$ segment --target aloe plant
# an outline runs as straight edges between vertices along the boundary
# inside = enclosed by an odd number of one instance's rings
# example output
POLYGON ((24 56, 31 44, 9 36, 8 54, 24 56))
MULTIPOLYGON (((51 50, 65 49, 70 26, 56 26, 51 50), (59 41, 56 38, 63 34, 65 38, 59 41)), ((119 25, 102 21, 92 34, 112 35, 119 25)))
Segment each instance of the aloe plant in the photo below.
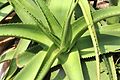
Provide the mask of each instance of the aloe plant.
MULTIPOLYGON (((16 23, 0 24, 0 36, 14 36, 20 38, 20 41, 15 49, 8 52, 0 56, 0 61, 1 63, 7 60, 10 60, 10 65, 7 71, 5 77, 4 75, 3 80, 41 80, 45 79, 48 74, 50 75, 49 79, 52 80, 107 80, 117 80, 116 66, 114 64, 113 55, 117 53, 118 48, 119 50, 120 42, 119 28, 120 24, 117 21, 112 24, 107 23, 107 21, 112 22, 112 20, 107 18, 115 17, 120 15, 120 11, 119 10, 120 6, 118 5, 103 9, 93 11, 93 7, 89 5, 88 0, 55 0, 8 0, 8 1, 18 15, 22 22, 20 23, 16 23), (37 41, 37 45, 33 45, 30 47, 31 42, 36 43, 37 41)), ((115 2, 119 4, 119 0, 115 2)), ((112 4, 113 0, 110 0, 112 4)))

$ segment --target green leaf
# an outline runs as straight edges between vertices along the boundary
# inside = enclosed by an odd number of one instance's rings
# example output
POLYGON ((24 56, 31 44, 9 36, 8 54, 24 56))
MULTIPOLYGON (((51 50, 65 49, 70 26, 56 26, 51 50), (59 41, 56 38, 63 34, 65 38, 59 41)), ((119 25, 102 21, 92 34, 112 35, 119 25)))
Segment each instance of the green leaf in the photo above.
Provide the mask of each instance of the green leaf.
MULTIPOLYGON (((34 21, 34 18, 31 16, 33 16, 40 22, 41 20, 42 24, 43 22, 47 29, 48 28, 49 30, 49 27, 43 13, 42 12, 38 7, 33 0, 15 0, 16 3, 19 3, 24 10, 25 11, 29 14, 27 15, 30 15, 34 21)), ((20 9, 21 9, 21 8, 20 7, 20 9)), ((35 21, 35 23, 36 23, 36 22, 35 21)))
POLYGON ((86 22, 88 26, 88 30, 89 30, 92 41, 94 49, 96 56, 96 60, 97 74, 97 80, 100 80, 100 60, 99 55, 101 52, 99 46, 97 35, 95 30, 92 18, 90 10, 90 7, 87 0, 82 1, 84 0, 79 0, 79 3, 81 8, 86 22))
POLYGON ((111 17, 106 19, 108 25, 112 24, 119 23, 119 17, 117 16, 113 17, 111 17))
POLYGON ((13 9, 14 8, 10 5, 9 5, 7 6, 6 6, 1 9, 0 10, 0 21, 6 17, 13 9))
POLYGON ((108 58, 109 62, 109 63, 111 70, 112 77, 110 77, 114 80, 118 80, 115 67, 114 62, 113 56, 111 56, 108 58))
POLYGON ((58 38, 52 33, 50 32, 49 27, 46 26, 44 22, 44 25, 42 21, 44 21, 40 19, 43 19, 39 16, 38 16, 38 13, 40 14, 39 15, 41 15, 40 12, 39 8, 38 7, 37 11, 35 11, 33 10, 36 10, 37 6, 35 4, 33 1, 29 1, 23 0, 24 1, 19 0, 21 1, 15 1, 21 4, 21 6, 22 4, 24 8, 23 8, 28 14, 29 12, 29 14, 33 19, 37 25, 38 28, 48 37, 54 42, 55 42, 56 45, 59 45, 59 41, 60 42, 58 38), (29 4, 29 8, 28 6, 29 4), (30 12, 32 11, 34 12, 30 12), (37 12, 38 12, 37 14, 36 12, 37 12), (26 7, 26 5, 27 5, 27 6, 26 7), (34 7, 33 8, 33 6, 34 6, 34 7), (31 10, 31 9, 32 9, 32 10, 31 10))
POLYGON ((35 55, 36 54, 41 50, 43 49, 44 50, 47 48, 43 48, 39 45, 36 45, 34 46, 30 48, 29 48, 21 54, 19 54, 15 57, 17 58, 16 61, 18 67, 23 67, 27 65, 35 55))
MULTIPOLYGON (((16 13, 17 13, 21 20, 25 23, 32 23, 30 24, 35 23, 34 20, 32 20, 31 16, 27 14, 29 13, 26 12, 22 9, 19 8, 23 6, 19 5, 21 4, 14 1, 16 0, 8 0, 14 8, 16 13), (22 13, 21 14, 21 12, 22 12, 22 13)), ((23 51, 24 52, 27 48, 28 47, 30 42, 32 42, 30 40, 20 39, 20 42, 19 42, 17 47, 16 50, 15 54, 21 53, 21 55, 23 51)))
POLYGON ((74 51, 68 54, 61 54, 59 57, 60 63, 61 61, 62 66, 65 71, 66 75, 68 76, 69 80, 84 80, 82 70, 81 64, 80 60, 79 53, 78 51, 74 51), (72 75, 72 76, 71 77, 71 75, 72 75), (74 77, 73 78, 73 76, 74 76, 74 77))
POLYGON ((17 56, 15 55, 21 54, 26 50, 30 42, 30 41, 22 39, 22 41, 21 39, 16 49, 13 51, 12 56, 10 56, 12 59, 8 72, 5 78, 10 79, 17 69, 17 65, 15 61, 14 63, 15 60, 13 59, 17 56), (14 64, 14 68, 13 65, 12 64, 14 64))
MULTIPOLYGON (((115 7, 105 8, 107 9, 98 10, 92 13, 93 17, 93 22, 95 23, 109 17, 120 15, 119 7, 120 8, 119 6, 113 6, 115 7)), ((84 17, 80 17, 79 19, 75 21, 72 25, 72 31, 73 35, 72 40, 72 47, 75 43, 77 39, 78 40, 87 30, 87 25, 85 21, 84 17)))
POLYGON ((54 43, 49 49, 44 59, 40 68, 36 77, 36 80, 42 80, 45 76, 48 71, 51 67, 58 55, 61 53, 59 49, 57 49, 57 47, 54 43))
MULTIPOLYGON (((100 44, 99 42, 100 46, 100 47, 104 47, 102 48, 101 49, 102 53, 105 53, 112 52, 119 49, 119 44, 120 46, 119 42, 120 44, 120 37, 119 33, 120 35, 119 28, 120 24, 119 23, 117 24, 102 26, 98 31, 98 29, 95 31, 99 32, 98 37, 100 44)), ((87 31, 83 36, 82 36, 77 44, 79 44, 79 49, 81 50, 80 53, 81 51, 81 56, 82 58, 86 58, 90 57, 95 56, 94 51, 94 49, 89 35, 87 31)))
MULTIPOLYGON (((24 23, 32 23, 30 24, 35 23, 34 20, 33 21, 30 15, 27 14, 29 13, 27 13, 22 9, 19 8, 22 7, 20 3, 18 3, 14 0, 8 0, 14 8, 16 12, 21 19, 24 23), (16 6, 16 4, 17 4, 17 5, 16 6), (21 12, 22 12, 22 13, 21 14, 21 12)), ((26 50, 29 45, 29 43, 32 41, 29 40, 21 39, 19 43, 18 42, 18 46, 16 52, 16 53, 21 52, 26 50), (19 47, 19 48, 18 49, 18 47, 19 47)))
POLYGON ((30 60, 31 62, 31 60, 35 55, 36 54, 40 51, 43 50, 47 51, 45 50, 48 48, 44 47, 46 48, 43 47, 42 49, 41 45, 36 45, 34 46, 33 46, 29 48, 21 54, 18 54, 16 58, 17 58, 16 61, 18 67, 22 67, 26 66, 29 62, 30 60))
POLYGON ((23 53, 28 47, 28 46, 30 43, 31 42, 25 39, 21 39, 19 42, 19 45, 18 43, 16 50, 15 48, 15 52, 16 54, 14 55, 18 55, 23 53))
POLYGON ((27 65, 35 55, 34 53, 29 52, 25 52, 22 54, 17 56, 16 62, 18 67, 23 67, 27 65))
POLYGON ((6 25, 0 25, 1 27, 0 32, 0 36, 14 36, 18 37, 25 38, 36 41, 40 43, 44 44, 48 46, 50 46, 51 42, 52 43, 49 38, 42 33, 42 31, 38 30, 40 29, 35 28, 35 25, 27 24, 8 24, 6 25))
POLYGON ((73 0, 51 0, 48 7, 49 7, 50 10, 56 18, 61 25, 63 27, 68 16, 68 14, 71 4, 73 0))
MULTIPOLYGON (((84 61, 83 59, 82 63, 82 67, 85 80, 96 80, 96 66, 95 68, 96 64, 95 60, 84 61), (92 74, 91 75, 91 73, 92 73, 92 74)), ((103 61, 100 62, 101 70, 101 80, 109 80, 112 78, 109 78, 109 75, 107 70, 103 61)), ((112 68, 112 73, 114 76, 115 77, 111 80, 117 80, 116 77, 116 73, 114 73, 115 69, 114 62, 113 64, 112 56, 106 58, 110 61, 109 63, 111 70, 112 68)))
POLYGON ((25 23, 27 23, 34 24, 35 22, 32 18, 23 8, 23 6, 17 1, 16 3, 16 0, 7 0, 10 2, 14 9, 17 14, 21 20, 25 23))
POLYGON ((46 54, 46 51, 40 51, 39 53, 35 55, 32 59, 20 72, 15 76, 14 80, 29 80, 27 79, 31 80, 34 80, 41 65, 43 61, 46 54), (39 64, 38 65, 38 63, 39 63, 39 64), (31 70, 31 68, 32 68, 32 69, 31 70), (21 76, 22 76, 22 77, 21 78, 21 76))
POLYGON ((71 4, 68 14, 68 16, 66 20, 65 25, 64 24, 62 35, 60 48, 65 50, 66 51, 69 47, 71 43, 72 36, 72 32, 71 21, 72 14, 74 9, 76 5, 76 3, 75 5, 73 0, 71 3, 71 4), (73 5, 74 5, 74 6, 73 7, 73 5))
POLYGON ((38 6, 42 11, 44 15, 45 16, 50 28, 52 33, 53 33, 58 37, 60 38, 62 30, 62 27, 61 26, 55 17, 50 11, 43 0, 36 0, 36 3, 38 6))
MULTIPOLYGON (((95 60, 91 60, 89 61, 82 61, 82 67, 84 76, 84 80, 96 80, 96 76, 97 78, 96 73, 96 61, 95 60)), ((100 66, 101 64, 101 80, 109 80, 109 75, 108 77, 106 70, 105 72, 105 67, 103 63, 101 62, 100 66)))

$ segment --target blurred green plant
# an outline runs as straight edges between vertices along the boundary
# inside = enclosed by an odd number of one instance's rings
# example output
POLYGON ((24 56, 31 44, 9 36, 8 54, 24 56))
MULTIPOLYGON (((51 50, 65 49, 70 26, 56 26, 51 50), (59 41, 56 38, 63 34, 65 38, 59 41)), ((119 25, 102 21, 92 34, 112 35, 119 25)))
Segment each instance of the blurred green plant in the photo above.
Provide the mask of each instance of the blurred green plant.
MULTIPOLYGON (((7 71, 5 77, 4 75, 3 80, 42 80, 47 78, 51 80, 117 80, 117 76, 116 69, 116 65, 118 70, 119 65, 114 64, 113 55, 117 53, 118 48, 119 50, 120 42, 120 33, 119 28, 120 30, 120 25, 119 20, 113 23, 111 17, 118 18, 114 16, 120 16, 120 6, 118 5, 103 9, 98 10, 94 10, 92 6, 90 6, 87 0, 31 0, 7 0, 13 7, 15 11, 21 20, 21 23, 16 23, 0 24, 0 36, 13 36, 21 38, 19 43, 15 50, 10 51, 5 54, 0 56, 0 61, 1 63, 7 60, 10 60, 10 65, 7 71), (29 46, 33 41, 33 43, 37 42, 37 45, 33 45, 30 48, 29 46), (112 23, 112 24, 109 24, 108 21, 112 23)), ((119 0, 115 2, 119 4, 119 0)), ((9 11, 4 10, 7 12, 9 11)), ((6 9, 9 10, 11 9, 6 9)), ((112 4, 112 0, 111 1, 112 4)))

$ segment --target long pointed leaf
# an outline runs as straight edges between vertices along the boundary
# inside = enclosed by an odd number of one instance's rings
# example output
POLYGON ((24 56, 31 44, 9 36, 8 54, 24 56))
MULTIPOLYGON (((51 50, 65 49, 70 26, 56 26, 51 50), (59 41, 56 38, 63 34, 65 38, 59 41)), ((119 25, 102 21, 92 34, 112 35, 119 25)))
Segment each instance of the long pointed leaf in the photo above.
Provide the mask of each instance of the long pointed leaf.
POLYGON ((97 74, 97 80, 100 80, 100 61, 99 54, 101 53, 100 50, 98 41, 96 32, 94 26, 93 21, 91 16, 90 7, 87 0, 82 1, 84 0, 79 0, 79 2, 81 9, 82 9, 85 20, 88 26, 88 31, 89 29, 90 34, 93 44, 95 51, 96 56, 96 60, 97 74))
POLYGON ((52 13, 50 11, 43 0, 36 0, 37 5, 39 6, 45 16, 47 20, 51 30, 54 34, 60 38, 62 29, 61 25, 59 23, 52 13))
POLYGON ((65 51, 69 48, 71 41, 72 37, 72 33, 71 20, 72 14, 74 9, 76 5, 76 3, 75 5, 73 0, 71 3, 71 6, 69 10, 67 19, 63 28, 63 31, 61 41, 61 47, 59 48, 63 49, 64 47, 65 51), (74 3, 74 8, 73 6, 74 3))
POLYGON ((38 75, 37 75, 35 80, 42 80, 45 76, 48 71, 57 57, 60 53, 59 49, 56 48, 58 47, 54 45, 56 44, 53 44, 48 51, 48 52, 45 57, 45 59, 44 59, 42 64, 39 70, 38 75))
POLYGON ((7 25, 0 25, 1 26, 2 26, 0 30, 0 36, 14 36, 19 37, 26 38, 36 41, 40 43, 42 43, 48 46, 51 46, 47 44, 51 44, 50 38, 49 40, 39 29, 35 28, 35 25, 31 25, 21 24, 9 24, 7 25))

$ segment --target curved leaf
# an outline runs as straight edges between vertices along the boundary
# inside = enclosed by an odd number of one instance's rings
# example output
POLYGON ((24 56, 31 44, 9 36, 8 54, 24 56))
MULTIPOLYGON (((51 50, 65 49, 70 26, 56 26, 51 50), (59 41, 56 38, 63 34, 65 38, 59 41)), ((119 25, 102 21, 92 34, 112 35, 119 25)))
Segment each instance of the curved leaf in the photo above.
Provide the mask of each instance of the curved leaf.
POLYGON ((93 22, 90 10, 90 7, 88 1, 86 0, 82 1, 84 0, 79 0, 79 3, 83 13, 86 23, 87 23, 88 29, 90 33, 91 38, 93 45, 96 56, 95 55, 96 60, 97 74, 97 80, 100 80, 100 60, 99 55, 101 52, 99 46, 98 40, 95 28, 93 22))
POLYGON ((43 24, 44 19, 40 18, 45 16, 41 16, 42 14, 40 14, 41 12, 38 7, 35 5, 34 1, 30 0, 30 1, 26 1, 26 0, 24 0, 22 1, 20 0, 20 1, 16 0, 15 2, 21 4, 22 7, 32 18, 35 22, 36 23, 38 28, 40 28, 43 31, 43 33, 45 33, 46 36, 49 37, 52 41, 54 41, 54 42, 56 45, 59 45, 60 44, 59 42, 61 41, 58 38, 56 38, 56 35, 50 32, 50 29, 49 29, 50 28, 45 25, 45 21, 44 24, 43 24), (33 11, 32 13, 31 11, 33 11), (29 7, 28 6, 29 5, 29 7), (27 6, 26 6, 27 5, 27 6), (37 8, 38 8, 38 9, 37 8), (36 9, 37 9, 37 10, 36 9), (35 11, 36 10, 36 11, 35 11), (42 19, 42 20, 41 19, 42 19))
POLYGON ((48 46, 50 46, 51 42, 52 43, 49 38, 44 35, 39 29, 35 28, 35 25, 25 24, 10 24, 6 25, 0 25, 1 27, 0 32, 0 36, 14 36, 24 38, 30 39, 38 42, 44 44, 48 46))
MULTIPOLYGON (((87 32, 87 25, 85 21, 84 17, 81 17, 73 23, 72 24, 72 31, 73 35, 72 40, 73 38, 72 45, 73 46, 78 39, 85 33, 86 30, 87 32)), ((93 12, 92 15, 94 15, 93 18, 93 22, 95 23, 99 21, 108 17, 120 15, 119 7, 120 8, 119 6, 115 6, 113 7, 112 7, 100 10, 93 12)))

